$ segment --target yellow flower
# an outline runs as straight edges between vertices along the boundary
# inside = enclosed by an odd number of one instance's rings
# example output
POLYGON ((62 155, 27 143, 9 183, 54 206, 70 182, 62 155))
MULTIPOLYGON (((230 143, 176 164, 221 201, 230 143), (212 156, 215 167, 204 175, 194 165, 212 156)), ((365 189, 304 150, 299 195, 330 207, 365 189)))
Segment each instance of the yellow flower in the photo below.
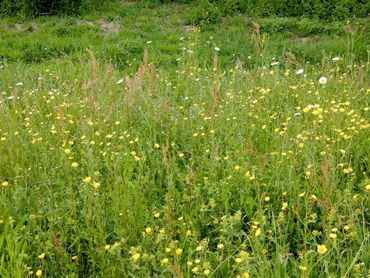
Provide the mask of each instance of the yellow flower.
POLYGON ((109 250, 111 247, 111 245, 107 244, 109 245, 105 245, 105 250, 109 250))
POLYGON ((193 235, 192 234, 191 230, 187 230, 186 235, 187 236, 189 237, 193 235))
POLYGON ((160 146, 160 145, 156 143, 154 146, 157 150, 160 146))
POLYGON ((169 261, 169 259, 167 258, 163 258, 165 259, 162 259, 161 263, 163 264, 167 264, 169 261))
POLYGON ((282 206, 282 210, 283 210, 287 209, 288 205, 288 203, 287 202, 283 202, 282 206))
POLYGON ((42 254, 38 255, 39 260, 40 259, 44 259, 45 257, 45 253, 40 253, 42 254))
POLYGON ((210 271, 211 270, 208 269, 204 270, 203 274, 206 276, 209 276, 210 275, 210 271))
POLYGON ((323 254, 325 254, 326 253, 328 249, 327 248, 323 243, 322 245, 318 245, 317 248, 318 253, 323 254))
POLYGON ((203 250, 203 247, 202 246, 198 246, 197 248, 196 246, 196 251, 198 251, 198 252, 203 250))
POLYGON ((249 278, 249 274, 246 270, 243 274, 243 278, 249 278))
POLYGON ((298 267, 300 268, 299 269, 303 271, 306 271, 307 269, 307 267, 302 265, 298 267))
POLYGON ((41 277, 42 275, 43 274, 41 269, 40 269, 36 271, 36 276, 41 277))
POLYGON ((71 150, 67 148, 67 149, 64 150, 65 154, 70 154, 71 152, 71 150))
POLYGON ((94 182, 93 180, 92 185, 94 188, 98 188, 100 185, 100 183, 95 181, 94 182))
POLYGON ((145 230, 145 231, 147 234, 151 234, 152 232, 152 231, 151 227, 147 227, 145 230))
POLYGON ((8 181, 4 181, 3 183, 2 181, 2 186, 4 187, 8 187, 9 184, 8 181))
POLYGON ((262 229, 258 228, 255 233, 256 238, 257 237, 261 235, 261 230, 262 229))
POLYGON ((74 168, 77 168, 79 166, 77 162, 74 162, 70 165, 74 168))
POLYGON ((181 255, 183 252, 183 250, 179 248, 177 250, 176 248, 176 253, 177 255, 181 255))
POLYGON ((220 242, 217 246, 217 249, 221 250, 224 249, 224 245, 221 243, 220 242))
POLYGON ((160 214, 161 213, 158 212, 154 213, 154 217, 157 218, 161 217, 160 216, 160 214))
POLYGON ((83 181, 85 183, 90 183, 91 179, 92 178, 88 176, 84 178, 83 181))
POLYGON ((329 237, 333 239, 337 238, 337 235, 335 233, 331 233, 330 232, 329 237))
POLYGON ((141 256, 140 253, 137 253, 132 256, 132 258, 135 260, 133 261, 137 261, 140 257, 141 256))
POLYGON ((77 260, 78 256, 77 255, 73 255, 75 256, 72 256, 72 260, 77 260))

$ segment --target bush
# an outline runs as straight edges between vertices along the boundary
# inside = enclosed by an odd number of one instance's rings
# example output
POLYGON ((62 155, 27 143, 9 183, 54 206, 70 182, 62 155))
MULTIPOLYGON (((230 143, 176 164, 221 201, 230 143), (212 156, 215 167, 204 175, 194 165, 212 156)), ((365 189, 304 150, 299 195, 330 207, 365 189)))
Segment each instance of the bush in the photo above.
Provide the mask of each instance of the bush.
POLYGON ((43 15, 71 15, 78 14, 82 11, 87 11, 97 9, 99 9, 106 4, 107 0, 0 0, 0 14, 9 16, 22 15, 27 17, 31 17, 43 15))
POLYGON ((218 23, 221 21, 221 13, 219 9, 214 5, 207 0, 199 0, 198 3, 189 10, 188 19, 188 24, 200 25, 204 25, 218 23))
POLYGON ((279 18, 275 18, 271 17, 273 18, 267 18, 259 20, 259 23, 261 27, 261 32, 264 33, 270 34, 284 32, 290 32, 296 29, 297 21, 296 19, 286 18, 283 17, 279 18))
POLYGON ((227 15, 230 14, 241 13, 245 12, 248 8, 247 2, 242 0, 225 0, 222 2, 222 6, 221 9, 223 13, 223 14, 227 15))
POLYGON ((199 22, 206 17, 205 23, 210 16, 205 16, 202 12, 205 10, 212 14, 214 13, 215 8, 224 15, 238 13, 242 12, 254 17, 257 16, 269 16, 294 17, 301 16, 309 18, 317 18, 327 20, 341 20, 352 17, 367 17, 370 13, 370 1, 366 0, 211 0, 207 1, 201 0, 146 0, 147 3, 168 3, 172 2, 183 3, 192 3, 193 9, 197 10, 195 18, 199 17, 199 22), (204 3, 208 1, 208 5, 204 3))

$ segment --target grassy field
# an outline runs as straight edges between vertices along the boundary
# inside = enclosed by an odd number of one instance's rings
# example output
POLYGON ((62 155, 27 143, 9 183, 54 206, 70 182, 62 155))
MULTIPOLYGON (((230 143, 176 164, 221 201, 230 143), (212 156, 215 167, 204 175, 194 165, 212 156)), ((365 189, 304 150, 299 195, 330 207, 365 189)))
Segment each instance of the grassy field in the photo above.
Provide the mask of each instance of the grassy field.
POLYGON ((165 5, 148 7, 133 3, 113 6, 100 13, 73 18, 42 17, 37 19, 6 18, 0 20, 0 277, 305 277, 369 277, 369 198, 370 190, 369 167, 369 64, 370 26, 368 18, 332 23, 296 18, 247 18, 242 15, 227 16, 215 25, 193 26, 189 20, 190 7, 185 5, 165 5))

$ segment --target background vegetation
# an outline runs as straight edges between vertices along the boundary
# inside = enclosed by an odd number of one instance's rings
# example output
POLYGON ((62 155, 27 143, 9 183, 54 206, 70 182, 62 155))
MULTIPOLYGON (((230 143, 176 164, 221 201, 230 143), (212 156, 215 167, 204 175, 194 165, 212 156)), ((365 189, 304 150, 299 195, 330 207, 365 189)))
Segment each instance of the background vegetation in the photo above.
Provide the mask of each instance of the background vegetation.
MULTIPOLYGON (((319 0, 280 0, 276 1, 270 0, 138 0, 139 3, 146 5, 151 5, 167 3, 179 3, 192 4, 196 13, 200 13, 198 17, 218 18, 222 15, 240 13, 244 13, 249 16, 266 16, 295 17, 299 16, 329 20, 341 20, 353 17, 365 17, 369 15, 370 11, 370 5, 369 1, 363 0, 327 0, 323 1, 319 0)), ((23 0, 2 0, 0 3, 0 14, 7 15, 22 15, 26 16, 55 15, 55 14, 66 15, 84 13, 94 10, 99 10, 109 2, 108 0, 67 0, 57 1, 33 0, 29 1, 23 0)))
POLYGON ((70 15, 82 13, 100 9, 107 4, 108 0, 0 0, 0 14, 10 16, 23 16, 30 17, 46 15, 70 15))

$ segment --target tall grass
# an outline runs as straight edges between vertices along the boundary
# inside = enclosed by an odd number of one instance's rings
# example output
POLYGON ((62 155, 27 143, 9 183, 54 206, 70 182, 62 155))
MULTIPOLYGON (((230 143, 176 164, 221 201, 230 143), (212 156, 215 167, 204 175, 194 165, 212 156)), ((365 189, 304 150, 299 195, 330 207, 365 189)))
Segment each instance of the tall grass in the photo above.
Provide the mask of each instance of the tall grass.
POLYGON ((216 44, 213 38, 208 44, 201 43, 203 34, 197 27, 176 40, 175 62, 167 67, 157 65, 158 53, 154 43, 143 44, 141 57, 132 62, 132 73, 124 72, 108 61, 98 57, 93 48, 84 56, 66 56, 37 63, 12 62, 0 64, 0 277, 7 277, 241 277, 367 277, 369 268, 368 256, 369 248, 369 169, 368 165, 369 125, 369 63, 365 60, 355 61, 350 54, 324 56, 319 64, 305 63, 291 52, 274 57, 268 35, 261 33, 261 24, 255 21, 253 33, 249 33, 255 66, 251 67, 241 60, 226 63, 225 45, 216 44), (203 62, 210 57, 212 62, 203 62))

